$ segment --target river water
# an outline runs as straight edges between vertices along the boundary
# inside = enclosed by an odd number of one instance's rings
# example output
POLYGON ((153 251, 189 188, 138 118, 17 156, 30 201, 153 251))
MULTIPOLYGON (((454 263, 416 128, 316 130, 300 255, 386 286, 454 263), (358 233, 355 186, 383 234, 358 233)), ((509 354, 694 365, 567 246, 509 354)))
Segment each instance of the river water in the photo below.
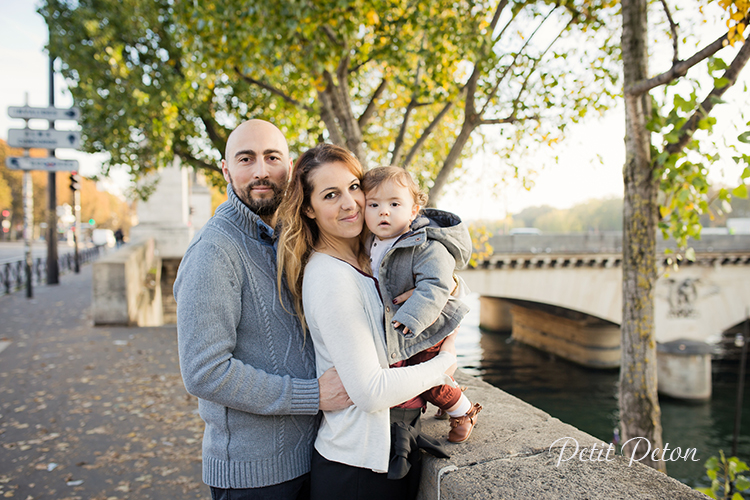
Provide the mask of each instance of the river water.
MULTIPOLYGON (((588 369, 512 340, 509 333, 492 333, 479 331, 479 295, 472 294, 464 299, 472 309, 462 323, 457 340, 458 364, 464 372, 474 375, 559 419, 580 429, 606 442, 612 442, 618 422, 618 370, 598 370, 588 369)), ((705 470, 706 460, 723 449, 726 456, 730 455, 732 448, 739 366, 738 360, 727 357, 714 359, 712 363, 713 389, 712 400, 704 403, 688 403, 664 397, 660 398, 664 442, 669 444, 669 450, 695 448, 697 462, 680 460, 667 462, 667 471, 670 476, 692 487, 711 485, 705 470)), ((750 461, 750 395, 745 391, 737 457, 746 462, 750 461)), ((750 385, 747 379, 744 386, 750 385)))

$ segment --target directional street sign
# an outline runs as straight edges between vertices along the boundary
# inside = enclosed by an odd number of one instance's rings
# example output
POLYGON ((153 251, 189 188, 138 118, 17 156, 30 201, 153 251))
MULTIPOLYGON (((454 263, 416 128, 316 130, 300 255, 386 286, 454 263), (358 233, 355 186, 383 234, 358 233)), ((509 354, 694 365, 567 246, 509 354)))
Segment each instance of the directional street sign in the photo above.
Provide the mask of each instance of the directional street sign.
POLYGON ((8 114, 11 118, 32 119, 57 120, 78 120, 80 117, 80 108, 74 108, 64 109, 51 107, 45 108, 38 108, 25 106, 21 107, 16 107, 12 106, 8 108, 8 114))
POLYGON ((46 130, 18 129, 9 129, 8 134, 8 145, 12 147, 53 149, 62 148, 78 149, 80 145, 80 132, 74 131, 67 131, 50 129, 46 130))
POLYGON ((76 160, 72 160, 53 158, 41 158, 19 157, 8 157, 6 160, 6 165, 9 169, 16 170, 26 170, 55 171, 79 171, 79 162, 76 160))

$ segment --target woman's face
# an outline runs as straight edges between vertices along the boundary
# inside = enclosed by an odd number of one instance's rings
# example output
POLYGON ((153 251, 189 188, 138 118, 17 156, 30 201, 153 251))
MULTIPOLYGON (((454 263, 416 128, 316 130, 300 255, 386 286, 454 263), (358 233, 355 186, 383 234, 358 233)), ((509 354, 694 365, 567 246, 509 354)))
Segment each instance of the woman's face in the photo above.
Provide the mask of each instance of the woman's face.
POLYGON ((312 190, 310 197, 310 207, 305 211, 306 215, 315 221, 320 232, 320 238, 324 240, 338 239, 349 239, 358 237, 363 228, 365 196, 360 187, 360 179, 354 175, 344 163, 334 162, 322 165, 313 171, 310 175, 312 190))

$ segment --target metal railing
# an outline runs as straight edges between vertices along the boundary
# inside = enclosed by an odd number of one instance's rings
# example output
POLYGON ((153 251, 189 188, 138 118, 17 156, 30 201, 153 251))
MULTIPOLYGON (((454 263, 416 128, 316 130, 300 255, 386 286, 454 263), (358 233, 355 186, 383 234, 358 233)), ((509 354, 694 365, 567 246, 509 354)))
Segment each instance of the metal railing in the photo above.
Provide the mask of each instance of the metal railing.
MULTIPOLYGON (((24 287, 27 283, 26 268, 26 262, 24 258, 19 259, 8 259, 0 261, 0 285, 1 295, 9 294, 24 287)), ((31 272, 32 284, 38 285, 46 283, 47 271, 47 257, 37 257, 32 259, 31 272)), ((60 274, 74 270, 75 266, 75 256, 73 252, 61 254, 58 258, 58 269, 60 274)), ((101 247, 96 246, 79 250, 79 264, 82 265, 92 261, 99 257, 102 251, 101 247)))

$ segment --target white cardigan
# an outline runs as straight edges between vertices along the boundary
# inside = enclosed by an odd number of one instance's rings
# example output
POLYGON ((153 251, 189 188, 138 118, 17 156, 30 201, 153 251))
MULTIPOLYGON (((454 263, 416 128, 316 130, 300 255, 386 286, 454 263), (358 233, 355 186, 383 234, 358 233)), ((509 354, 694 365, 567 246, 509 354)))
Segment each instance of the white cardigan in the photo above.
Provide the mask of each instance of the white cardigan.
POLYGON ((389 409, 437 385, 450 384, 452 380, 443 372, 457 360, 452 354, 444 352, 427 362, 414 366, 389 369, 384 338, 383 306, 373 278, 363 274, 349 264, 328 255, 316 252, 312 254, 305 269, 302 291, 305 316, 315 348, 317 376, 335 366, 345 388, 354 405, 344 410, 325 413, 314 445, 317 451, 328 460, 387 473, 390 448, 390 424, 389 409))

